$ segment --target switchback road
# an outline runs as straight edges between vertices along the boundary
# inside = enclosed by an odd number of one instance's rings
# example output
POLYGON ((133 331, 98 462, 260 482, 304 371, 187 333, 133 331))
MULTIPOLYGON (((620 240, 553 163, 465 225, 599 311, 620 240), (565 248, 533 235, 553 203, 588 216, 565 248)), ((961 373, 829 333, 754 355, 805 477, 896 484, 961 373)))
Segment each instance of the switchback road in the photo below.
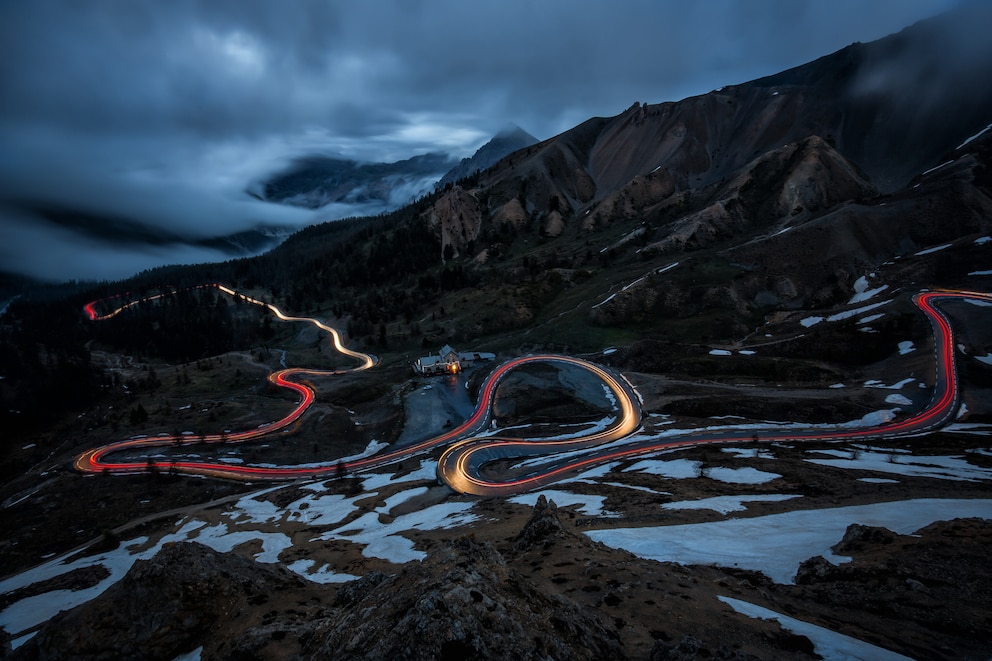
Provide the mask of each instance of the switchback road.
MULTIPOLYGON (((978 292, 948 291, 924 291, 914 297, 914 302, 929 318, 934 331, 936 378, 931 401, 926 409, 898 423, 852 429, 777 429, 705 431, 687 430, 684 435, 662 439, 631 438, 629 443, 618 443, 640 428, 641 413, 637 396, 625 380, 599 365, 568 356, 538 355, 513 359, 497 367, 483 384, 475 411, 464 423, 446 433, 402 449, 382 453, 343 464, 349 472, 369 470, 450 444, 438 462, 438 478, 458 492, 482 495, 508 495, 539 488, 576 472, 596 465, 670 449, 703 444, 763 441, 874 440, 912 435, 934 430, 953 419, 959 403, 953 332, 948 318, 935 306, 941 301, 959 299, 992 301, 992 295, 978 292), (603 382, 615 398, 619 414, 610 427, 584 436, 565 439, 535 440, 479 435, 489 426, 496 387, 507 374, 524 365, 541 362, 568 364, 588 371, 603 382), (498 481, 482 477, 483 466, 499 460, 517 459, 566 452, 565 458, 544 463, 510 479, 498 481)), ((268 378, 275 385, 295 391, 302 399, 285 418, 253 430, 200 437, 165 436, 118 441, 89 450, 76 457, 75 468, 84 473, 143 474, 151 469, 243 480, 281 480, 328 477, 337 472, 337 461, 318 466, 262 467, 201 462, 112 462, 107 457, 120 450, 206 443, 237 443, 257 439, 288 428, 305 413, 315 399, 311 387, 291 380, 297 376, 341 373, 290 367, 273 373, 268 378)), ((353 370, 363 370, 375 366, 374 357, 345 348, 336 330, 314 319, 288 316, 272 305, 242 295, 222 285, 206 285, 265 308, 281 320, 307 322, 330 334, 337 350, 361 363, 353 370)), ((102 315, 97 312, 98 301, 85 305, 85 311, 93 321, 109 319, 127 308, 167 294, 133 300, 102 315)))

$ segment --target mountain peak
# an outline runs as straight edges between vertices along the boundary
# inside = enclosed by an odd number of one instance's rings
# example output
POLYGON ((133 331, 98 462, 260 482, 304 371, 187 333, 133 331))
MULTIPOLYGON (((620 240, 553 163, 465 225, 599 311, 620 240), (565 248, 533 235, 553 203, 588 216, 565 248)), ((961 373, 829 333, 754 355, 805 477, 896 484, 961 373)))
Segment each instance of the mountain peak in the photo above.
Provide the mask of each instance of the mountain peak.
POLYGON ((460 163, 453 168, 438 181, 436 187, 440 188, 488 168, 503 158, 514 152, 537 143, 539 140, 514 123, 508 123, 489 141, 477 150, 472 157, 462 159, 460 163))

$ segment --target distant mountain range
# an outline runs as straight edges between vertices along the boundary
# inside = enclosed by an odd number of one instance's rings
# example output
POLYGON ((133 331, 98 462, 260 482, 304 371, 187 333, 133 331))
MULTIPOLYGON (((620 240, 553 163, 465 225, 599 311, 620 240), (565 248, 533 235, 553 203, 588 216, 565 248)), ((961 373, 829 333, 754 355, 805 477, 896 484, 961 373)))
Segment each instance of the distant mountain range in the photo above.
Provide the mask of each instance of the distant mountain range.
MULTIPOLYGON (((358 343, 372 327, 405 339, 416 336, 411 319, 436 319, 424 341, 474 342, 496 336, 509 343, 514 332, 591 351, 602 343, 661 336, 687 341, 741 338, 768 319, 845 304, 855 296, 855 284, 873 273, 893 291, 904 282, 982 288, 977 275, 987 272, 992 216, 992 45, 981 27, 992 24, 992 4, 969 3, 873 43, 857 43, 789 71, 674 102, 632 106, 618 116, 593 118, 550 139, 516 149, 533 138, 520 131, 504 132, 461 164, 435 153, 391 164, 364 164, 332 158, 308 158, 266 182, 260 198, 308 206, 363 201, 398 207, 389 215, 314 225, 227 275, 287 293, 286 307, 307 310, 332 308, 336 317, 350 319, 358 343), (507 150, 513 151, 490 166, 485 163, 507 150), (400 193, 417 201, 402 207, 400 193)), ((210 278, 222 278, 226 271, 211 266, 210 278)))
POLYGON ((440 186, 451 183, 489 167, 513 152, 536 143, 537 139, 518 127, 512 125, 502 131, 475 152, 473 156, 456 163, 450 156, 440 153, 429 153, 392 163, 365 162, 324 156, 311 156, 298 159, 286 170, 262 182, 258 190, 253 194, 260 199, 314 209, 335 203, 354 205, 380 205, 384 208, 396 208, 408 203, 440 186))
POLYGON ((263 200, 315 209, 334 203, 340 203, 356 205, 374 203, 395 207, 400 206, 431 190, 434 184, 455 162, 450 156, 440 153, 429 153, 392 163, 372 163, 322 156, 311 156, 298 159, 285 171, 266 180, 261 185, 261 194, 255 195, 263 200))

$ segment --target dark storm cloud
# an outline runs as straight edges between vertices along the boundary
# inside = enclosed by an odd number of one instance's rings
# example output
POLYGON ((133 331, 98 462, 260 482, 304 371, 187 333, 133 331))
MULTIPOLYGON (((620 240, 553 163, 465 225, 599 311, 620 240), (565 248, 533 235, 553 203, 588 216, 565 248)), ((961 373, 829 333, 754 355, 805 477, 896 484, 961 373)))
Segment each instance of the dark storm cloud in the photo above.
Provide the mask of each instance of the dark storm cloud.
POLYGON ((236 230, 260 222, 303 224, 325 216, 258 203, 244 196, 245 187, 299 155, 317 152, 374 160, 396 160, 432 149, 467 155, 508 122, 515 122, 542 139, 596 115, 614 115, 633 103, 672 100, 792 67, 858 40, 872 40, 954 5, 954 0, 710 0, 706 2, 641 0, 622 2, 504 0, 489 2, 387 0, 363 2, 237 0, 99 1, 0 1, 0 190, 1 268, 44 270, 27 244, 47 237, 41 221, 10 210, 12 200, 47 200, 93 212, 112 213, 199 236, 236 230))

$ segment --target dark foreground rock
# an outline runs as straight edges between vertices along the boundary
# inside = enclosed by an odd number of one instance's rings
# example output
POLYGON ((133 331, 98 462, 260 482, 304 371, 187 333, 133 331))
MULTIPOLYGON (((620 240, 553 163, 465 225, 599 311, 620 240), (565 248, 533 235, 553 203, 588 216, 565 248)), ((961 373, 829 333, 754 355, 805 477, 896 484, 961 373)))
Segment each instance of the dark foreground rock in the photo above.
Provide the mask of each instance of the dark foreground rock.
POLYGON ((353 592, 345 610, 322 623, 304 645, 305 654, 317 658, 354 659, 618 659, 623 657, 617 638, 601 624, 596 616, 562 597, 542 593, 507 564, 504 558, 489 543, 479 543, 465 536, 434 553, 423 562, 406 565, 401 573, 387 578, 370 574, 353 592))
MULTIPOLYGON (((57 616, 45 625, 37 635, 15 653, 16 659, 172 659, 218 638, 245 641, 245 635, 260 623, 256 613, 265 608, 273 595, 301 594, 305 581, 284 568, 260 564, 235 554, 223 554, 196 543, 167 544, 150 560, 137 562, 123 579, 94 600, 57 616)), ((304 626, 306 619, 302 614, 295 626, 304 626)), ((281 622, 283 626, 293 626, 292 622, 281 622)))
MULTIPOLYGON (((11 656, 15 659, 171 659, 200 648, 201 659, 621 659, 678 660, 700 658, 733 660, 818 658, 815 643, 770 621, 741 616, 716 598, 729 595, 915 658, 988 659, 992 644, 988 623, 992 621, 992 572, 988 569, 987 550, 992 541, 992 522, 976 518, 938 522, 910 536, 853 524, 834 550, 848 553, 851 561, 837 566, 818 556, 802 563, 794 585, 775 584, 760 573, 731 568, 691 567, 648 561, 592 541, 576 529, 584 524, 542 497, 519 532, 482 541, 470 535, 430 543, 427 559, 397 567, 394 574, 371 570, 361 579, 335 587, 308 582, 286 569, 192 543, 167 544, 152 560, 137 562, 124 578, 98 598, 54 618, 11 656)), ((506 505, 493 499, 488 510, 495 513, 506 505)), ((0 637, 0 658, 7 642, 0 637)))

